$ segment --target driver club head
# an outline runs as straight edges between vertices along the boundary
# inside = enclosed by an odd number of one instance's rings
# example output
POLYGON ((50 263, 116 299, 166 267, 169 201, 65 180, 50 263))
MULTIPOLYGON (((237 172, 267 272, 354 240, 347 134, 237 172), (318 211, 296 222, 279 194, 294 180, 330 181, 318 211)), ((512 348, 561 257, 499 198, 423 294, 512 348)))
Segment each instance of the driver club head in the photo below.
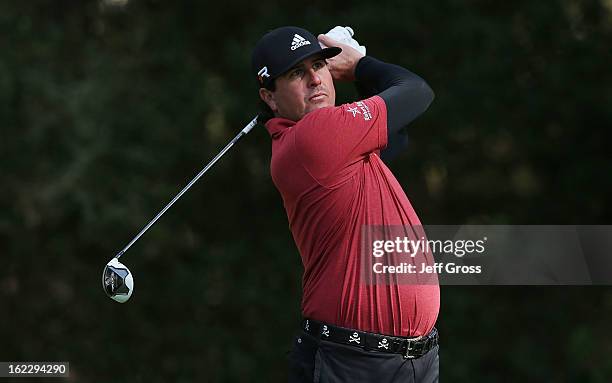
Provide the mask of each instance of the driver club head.
POLYGON ((134 281, 131 273, 127 267, 120 262, 117 258, 114 258, 108 262, 103 271, 102 279, 103 289, 109 297, 117 302, 122 303, 126 302, 131 297, 134 287, 134 281))

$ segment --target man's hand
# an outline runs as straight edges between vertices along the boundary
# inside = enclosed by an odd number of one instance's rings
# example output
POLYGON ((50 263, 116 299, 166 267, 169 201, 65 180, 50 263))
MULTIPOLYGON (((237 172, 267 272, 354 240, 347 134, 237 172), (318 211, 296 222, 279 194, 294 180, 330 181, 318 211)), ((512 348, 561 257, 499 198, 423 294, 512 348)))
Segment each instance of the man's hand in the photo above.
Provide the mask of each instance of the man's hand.
POLYGON ((365 55, 352 47, 346 44, 341 43, 323 34, 319 34, 318 39, 322 45, 327 47, 332 46, 336 46, 341 48, 342 52, 337 56, 327 59, 328 67, 333 79, 339 81, 355 81, 355 68, 360 59, 365 56, 365 55))
POLYGON ((354 32, 352 28, 348 26, 336 26, 326 33, 325 35, 341 43, 350 45, 351 46, 365 55, 366 53, 366 46, 360 45, 358 41, 354 39, 354 32))

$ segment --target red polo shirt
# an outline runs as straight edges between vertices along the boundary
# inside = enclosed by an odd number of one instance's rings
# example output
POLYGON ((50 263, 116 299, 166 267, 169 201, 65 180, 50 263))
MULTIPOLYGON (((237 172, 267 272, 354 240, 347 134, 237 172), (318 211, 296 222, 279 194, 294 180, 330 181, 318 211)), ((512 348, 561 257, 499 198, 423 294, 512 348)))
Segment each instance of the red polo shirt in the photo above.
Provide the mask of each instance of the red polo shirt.
POLYGON ((319 109, 309 113, 297 122, 275 117, 265 124, 272 138, 271 172, 273 181, 282 197, 289 221, 289 226, 301 256, 304 268, 302 310, 305 317, 344 327, 397 336, 417 336, 426 334, 434 327, 439 310, 439 286, 435 284, 424 285, 404 284, 365 284, 360 276, 360 238, 363 225, 421 225, 406 195, 392 173, 378 156, 387 143, 386 106, 381 97, 375 96, 360 102, 319 109))

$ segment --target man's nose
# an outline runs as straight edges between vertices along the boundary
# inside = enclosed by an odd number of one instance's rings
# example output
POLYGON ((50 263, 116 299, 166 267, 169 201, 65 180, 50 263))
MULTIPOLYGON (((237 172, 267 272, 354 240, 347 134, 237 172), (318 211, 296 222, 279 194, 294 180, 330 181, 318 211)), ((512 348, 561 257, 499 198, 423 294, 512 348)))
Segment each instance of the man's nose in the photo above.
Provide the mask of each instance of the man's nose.
POLYGON ((312 69, 310 69, 309 72, 309 84, 311 87, 315 87, 321 84, 321 79, 318 74, 317 72, 312 69))

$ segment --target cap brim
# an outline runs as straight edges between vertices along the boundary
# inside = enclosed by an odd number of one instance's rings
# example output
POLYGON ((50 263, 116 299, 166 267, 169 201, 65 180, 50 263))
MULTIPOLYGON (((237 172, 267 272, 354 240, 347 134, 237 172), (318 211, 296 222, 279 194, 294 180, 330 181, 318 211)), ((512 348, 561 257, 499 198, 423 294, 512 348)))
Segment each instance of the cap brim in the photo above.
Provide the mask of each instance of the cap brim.
POLYGON ((323 57, 326 58, 330 58, 335 56, 341 53, 342 49, 339 47, 326 47, 328 48, 323 48, 321 52, 323 57))
POLYGON ((277 75, 272 77, 271 80, 273 80, 279 77, 288 71, 298 63, 307 58, 312 56, 319 55, 323 58, 327 59, 335 56, 341 53, 342 49, 339 47, 328 47, 316 52, 308 52, 292 61, 282 72, 277 75))

